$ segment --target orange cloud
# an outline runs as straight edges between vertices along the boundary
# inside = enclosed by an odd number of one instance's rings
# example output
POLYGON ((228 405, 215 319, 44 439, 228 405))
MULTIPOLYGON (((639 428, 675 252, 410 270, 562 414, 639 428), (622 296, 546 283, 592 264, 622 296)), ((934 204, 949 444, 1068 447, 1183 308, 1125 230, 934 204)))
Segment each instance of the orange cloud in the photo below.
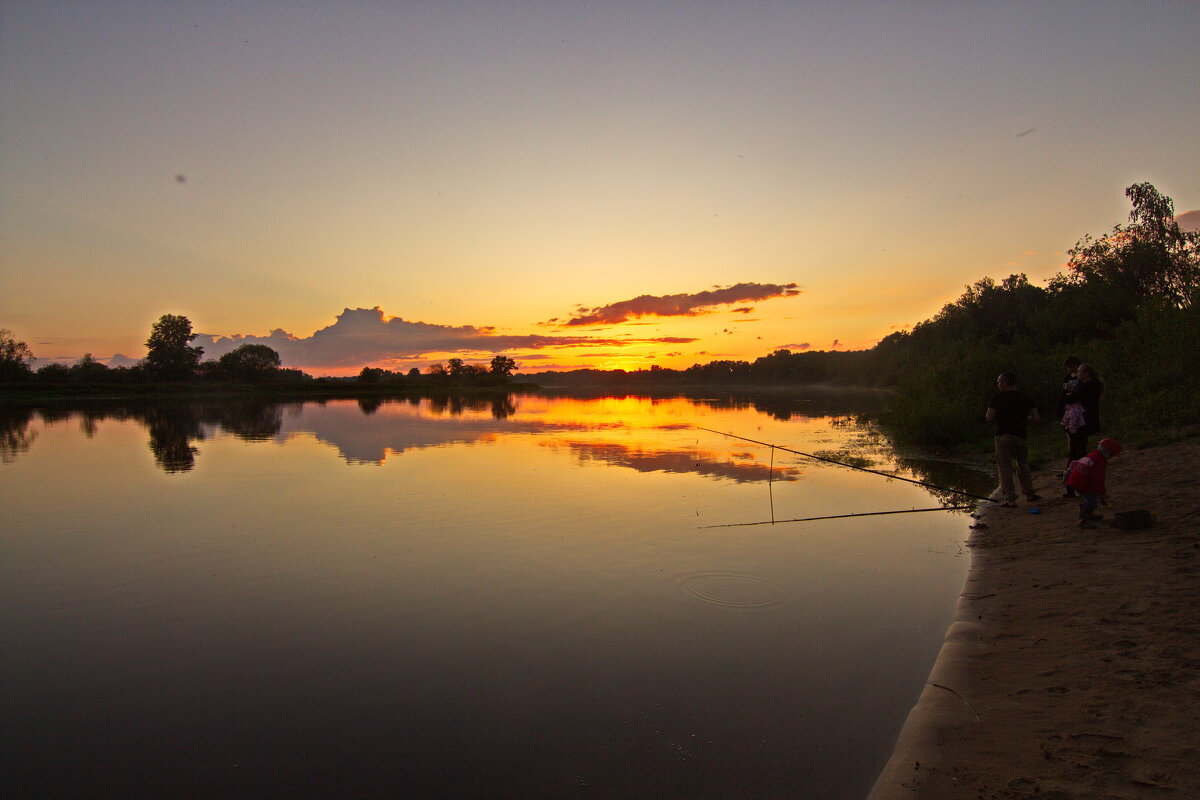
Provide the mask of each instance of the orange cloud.
MULTIPOLYGON (((778 284, 740 283, 732 286, 688 294, 679 294, 662 296, 644 295, 628 300, 591 308, 580 307, 565 324, 571 326, 613 324, 645 316, 695 316, 712 312, 718 306, 766 300, 777 297, 790 297, 802 292, 796 283, 778 284)), ((743 314, 750 310, 735 309, 743 314)))

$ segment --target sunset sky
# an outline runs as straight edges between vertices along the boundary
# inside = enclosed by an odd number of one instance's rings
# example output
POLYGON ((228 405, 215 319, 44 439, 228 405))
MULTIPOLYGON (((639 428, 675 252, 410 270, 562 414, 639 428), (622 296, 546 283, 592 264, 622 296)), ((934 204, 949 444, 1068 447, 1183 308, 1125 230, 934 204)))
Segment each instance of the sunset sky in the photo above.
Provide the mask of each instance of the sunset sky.
POLYGON ((366 363, 398 369, 506 352, 527 372, 572 367, 683 367, 720 358, 753 359, 777 349, 861 348, 931 315, 980 277, 1023 272, 1038 281, 1061 269, 1069 246, 1127 219, 1126 185, 1150 180, 1184 212, 1200 208, 1200 14, 1195 2, 388 2, 0 1, 0 322, 42 358, 142 357, 150 324, 164 313, 186 314, 214 356, 246 337, 276 346, 287 363, 319 374, 355 372, 366 363))

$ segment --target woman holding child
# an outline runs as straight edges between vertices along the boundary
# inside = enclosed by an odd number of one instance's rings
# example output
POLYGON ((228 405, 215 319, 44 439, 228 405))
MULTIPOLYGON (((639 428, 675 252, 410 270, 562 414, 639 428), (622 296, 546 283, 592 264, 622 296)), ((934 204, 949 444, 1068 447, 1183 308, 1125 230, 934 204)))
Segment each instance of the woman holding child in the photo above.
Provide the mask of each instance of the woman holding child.
MULTIPOLYGON (((1101 432, 1100 413, 1100 401, 1105 388, 1098 370, 1091 364, 1079 363, 1063 386, 1064 391, 1062 399, 1064 409, 1062 424, 1067 429, 1068 447, 1068 464, 1089 454, 1088 437, 1101 432)), ((1064 497, 1075 497, 1075 489, 1068 485, 1064 497)), ((1065 365, 1069 370, 1071 365, 1069 359, 1065 365)))

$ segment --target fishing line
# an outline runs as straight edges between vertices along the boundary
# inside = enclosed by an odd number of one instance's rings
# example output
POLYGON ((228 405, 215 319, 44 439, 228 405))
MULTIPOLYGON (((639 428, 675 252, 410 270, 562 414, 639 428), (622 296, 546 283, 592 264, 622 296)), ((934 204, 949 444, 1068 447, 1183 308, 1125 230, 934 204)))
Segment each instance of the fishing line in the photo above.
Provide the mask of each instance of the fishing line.
POLYGON ((700 430, 741 440, 776 449, 828 463, 893 479, 910 483, 928 488, 995 503, 1000 503, 1004 501, 979 495, 964 491, 941 486, 880 471, 841 462, 825 457, 769 443, 756 440, 730 433, 696 426, 700 430))
POLYGON ((763 525, 770 525, 787 523, 837 519, 871 516, 929 512, 960 510, 965 510, 973 508, 973 506, 952 506, 946 507, 940 506, 929 508, 855 513, 847 514, 778 520, 698 526, 699 529, 758 526, 763 525))

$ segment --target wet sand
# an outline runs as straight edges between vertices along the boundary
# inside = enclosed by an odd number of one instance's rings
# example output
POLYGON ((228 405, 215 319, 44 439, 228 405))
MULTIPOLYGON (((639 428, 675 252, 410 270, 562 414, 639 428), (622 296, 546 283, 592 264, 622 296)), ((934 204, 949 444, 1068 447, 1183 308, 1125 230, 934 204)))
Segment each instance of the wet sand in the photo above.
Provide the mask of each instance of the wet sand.
POLYGON ((989 507, 971 532, 972 564, 953 623, 924 691, 905 724, 892 757, 869 796, 871 800, 932 799, 1200 798, 1200 479, 1200 438, 1144 450, 1128 449, 1108 466, 1111 506, 1091 529, 1077 526, 1077 502, 1060 499, 1059 472, 1047 469, 1034 476, 1041 514, 1032 515, 1023 500, 1018 508, 989 507), (1114 511, 1153 510, 1156 524, 1143 530, 1120 530, 1111 522, 1114 511))

